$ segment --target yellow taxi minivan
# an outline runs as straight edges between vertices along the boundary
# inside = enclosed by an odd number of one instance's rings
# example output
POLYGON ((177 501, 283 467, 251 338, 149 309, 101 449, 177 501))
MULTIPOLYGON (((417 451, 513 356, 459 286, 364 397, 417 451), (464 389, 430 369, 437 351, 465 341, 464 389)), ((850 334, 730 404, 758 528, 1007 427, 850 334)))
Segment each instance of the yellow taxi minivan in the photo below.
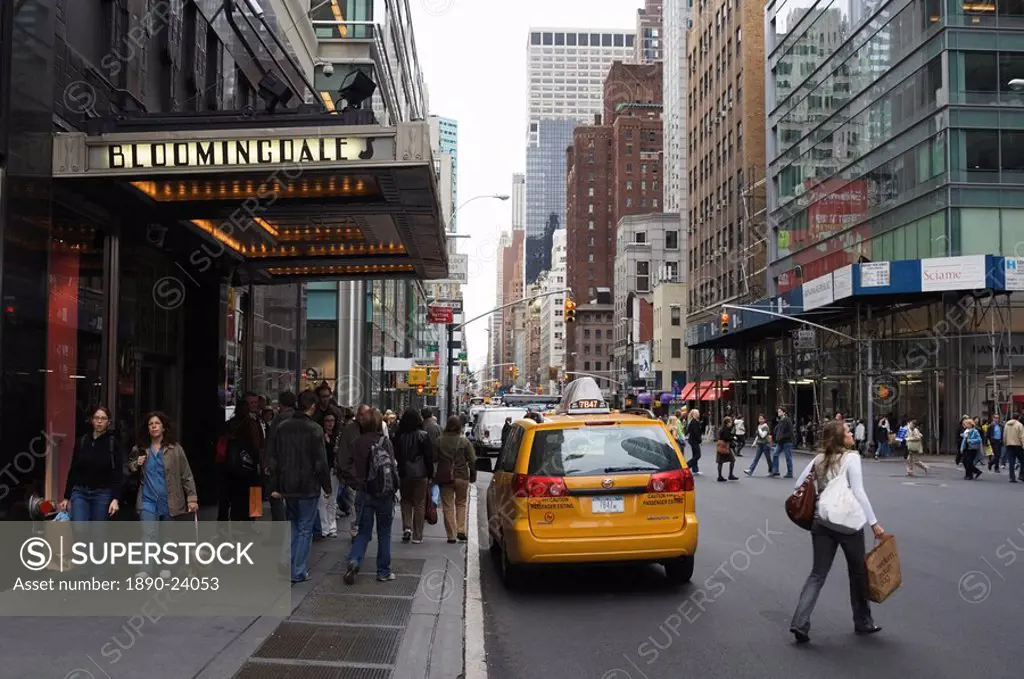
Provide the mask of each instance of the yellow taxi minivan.
POLYGON ((637 415, 612 413, 593 377, 581 377, 567 385, 556 415, 515 421, 498 458, 486 498, 490 547, 499 564, 502 581, 511 589, 521 582, 524 571, 532 566, 623 563, 660 563, 672 583, 683 584, 691 580, 698 537, 693 475, 664 423, 637 415))

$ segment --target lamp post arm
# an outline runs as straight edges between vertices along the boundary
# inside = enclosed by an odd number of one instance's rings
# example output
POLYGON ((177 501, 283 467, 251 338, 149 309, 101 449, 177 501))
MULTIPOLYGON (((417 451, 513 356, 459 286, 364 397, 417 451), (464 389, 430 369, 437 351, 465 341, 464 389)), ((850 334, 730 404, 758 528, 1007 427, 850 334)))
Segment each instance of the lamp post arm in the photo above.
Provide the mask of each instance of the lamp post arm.
POLYGON ((474 317, 454 327, 456 331, 460 330, 470 323, 486 317, 494 313, 522 303, 549 296, 571 292, 570 288, 564 288, 558 290, 550 291, 527 297, 521 298, 494 308, 484 313, 474 317))

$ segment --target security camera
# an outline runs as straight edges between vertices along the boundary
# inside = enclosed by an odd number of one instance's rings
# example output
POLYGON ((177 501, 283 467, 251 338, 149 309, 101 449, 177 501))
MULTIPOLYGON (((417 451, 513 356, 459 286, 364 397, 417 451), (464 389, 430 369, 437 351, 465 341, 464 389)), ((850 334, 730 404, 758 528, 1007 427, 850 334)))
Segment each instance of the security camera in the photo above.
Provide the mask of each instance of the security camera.
POLYGON ((327 62, 323 64, 322 71, 325 77, 329 77, 333 76, 334 70, 333 63, 327 62))

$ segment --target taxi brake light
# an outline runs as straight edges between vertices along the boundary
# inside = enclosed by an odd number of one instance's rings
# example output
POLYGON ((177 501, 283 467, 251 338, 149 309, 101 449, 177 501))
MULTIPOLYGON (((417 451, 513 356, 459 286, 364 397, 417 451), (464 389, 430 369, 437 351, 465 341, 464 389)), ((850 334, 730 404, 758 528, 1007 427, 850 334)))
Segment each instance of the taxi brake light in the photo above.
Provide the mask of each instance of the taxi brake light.
POLYGON ((613 421, 588 421, 583 423, 587 426, 604 426, 617 424, 613 421))
POLYGON ((648 493, 667 493, 690 492, 694 490, 694 478, 689 468, 654 474, 650 477, 647 490, 648 493))
POLYGON ((552 497, 562 497, 568 494, 563 478, 557 477, 533 476, 522 474, 514 474, 513 482, 514 497, 521 498, 552 497))

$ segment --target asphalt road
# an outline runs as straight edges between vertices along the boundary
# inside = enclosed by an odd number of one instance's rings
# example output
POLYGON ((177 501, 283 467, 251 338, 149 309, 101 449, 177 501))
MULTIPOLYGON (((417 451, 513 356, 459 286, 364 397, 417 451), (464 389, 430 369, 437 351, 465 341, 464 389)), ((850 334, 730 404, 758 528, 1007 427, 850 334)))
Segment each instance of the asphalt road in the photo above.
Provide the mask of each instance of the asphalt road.
MULTIPOLYGON (((503 589, 494 561, 487 555, 485 506, 480 502, 481 579, 489 679, 534 679, 539 676, 603 679, 667 679, 682 676, 765 679, 833 679, 896 676, 906 679, 921 677, 1019 677, 1024 635, 1024 484, 1009 485, 1006 475, 986 474, 978 482, 963 482, 959 469, 937 469, 930 478, 906 479, 901 462, 866 462, 866 487, 882 526, 897 537, 904 585, 885 604, 873 605, 874 620, 885 629, 872 637, 854 636, 844 558, 839 554, 812 619, 811 644, 797 647, 788 629, 798 595, 811 566, 810 536, 789 522, 782 507, 793 481, 761 476, 718 484, 710 468, 697 481, 700 540, 692 584, 675 590, 666 585, 660 567, 542 571, 530 579, 530 589, 512 594, 503 589)), ((481 499, 491 476, 480 474, 481 499)), ((796 456, 797 474, 810 458, 796 456)))

